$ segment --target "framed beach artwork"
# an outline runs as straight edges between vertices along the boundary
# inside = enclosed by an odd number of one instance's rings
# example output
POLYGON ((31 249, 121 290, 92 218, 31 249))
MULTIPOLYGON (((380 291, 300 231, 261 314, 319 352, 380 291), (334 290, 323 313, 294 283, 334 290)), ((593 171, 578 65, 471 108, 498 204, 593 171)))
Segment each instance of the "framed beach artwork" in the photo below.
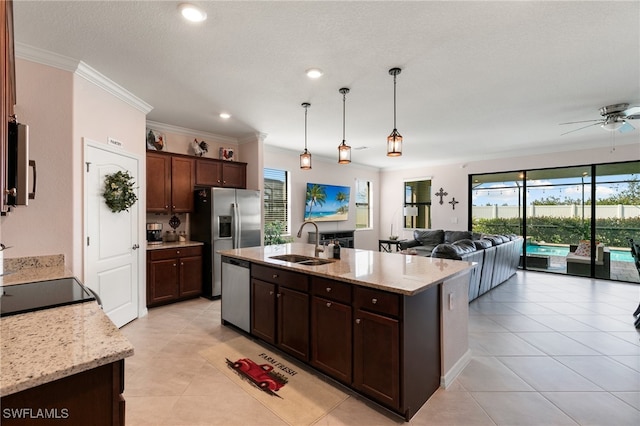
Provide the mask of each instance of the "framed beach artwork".
POLYGON ((304 220, 323 221, 344 221, 348 220, 350 187, 346 186, 330 185, 325 184, 307 183, 306 190, 306 198, 304 214, 304 220))
POLYGON ((150 129, 146 129, 146 146, 147 150, 165 151, 167 150, 166 139, 164 134, 156 130, 150 129))

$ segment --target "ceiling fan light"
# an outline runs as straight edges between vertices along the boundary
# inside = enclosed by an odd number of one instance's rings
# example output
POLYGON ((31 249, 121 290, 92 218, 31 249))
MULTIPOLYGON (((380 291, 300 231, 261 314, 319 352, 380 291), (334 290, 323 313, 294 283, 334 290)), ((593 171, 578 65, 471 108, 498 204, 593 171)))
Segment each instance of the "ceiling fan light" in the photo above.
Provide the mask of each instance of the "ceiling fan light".
POLYGON ((624 125, 624 121, 608 120, 607 120, 600 126, 604 129, 610 131, 614 131, 618 130, 624 125))

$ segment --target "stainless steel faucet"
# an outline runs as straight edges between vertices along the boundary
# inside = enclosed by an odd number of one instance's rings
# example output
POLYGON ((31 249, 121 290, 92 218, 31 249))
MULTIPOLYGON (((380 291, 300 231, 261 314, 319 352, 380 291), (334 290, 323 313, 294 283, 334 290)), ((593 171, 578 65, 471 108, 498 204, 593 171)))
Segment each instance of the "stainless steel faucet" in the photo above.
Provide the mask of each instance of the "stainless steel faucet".
POLYGON ((305 221, 301 225, 297 234, 297 238, 301 238, 302 232, 303 229, 305 225, 309 223, 313 225, 315 228, 315 247, 314 249, 315 257, 319 257, 319 253, 324 252, 324 249, 321 247, 319 247, 319 231, 318 227, 316 223, 312 221, 305 221))

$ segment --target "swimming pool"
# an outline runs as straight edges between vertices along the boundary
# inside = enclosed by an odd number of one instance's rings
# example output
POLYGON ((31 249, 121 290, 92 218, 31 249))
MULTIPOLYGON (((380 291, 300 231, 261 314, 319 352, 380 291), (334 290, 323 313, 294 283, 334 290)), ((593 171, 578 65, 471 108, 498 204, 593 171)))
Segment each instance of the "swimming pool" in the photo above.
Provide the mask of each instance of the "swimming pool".
MULTIPOLYGON (((569 246, 541 245, 535 245, 527 244, 526 249, 528 255, 534 254, 538 255, 559 256, 565 257, 569 252, 569 246)), ((630 251, 616 250, 610 250, 610 257, 611 261, 628 262, 634 262, 630 251)))

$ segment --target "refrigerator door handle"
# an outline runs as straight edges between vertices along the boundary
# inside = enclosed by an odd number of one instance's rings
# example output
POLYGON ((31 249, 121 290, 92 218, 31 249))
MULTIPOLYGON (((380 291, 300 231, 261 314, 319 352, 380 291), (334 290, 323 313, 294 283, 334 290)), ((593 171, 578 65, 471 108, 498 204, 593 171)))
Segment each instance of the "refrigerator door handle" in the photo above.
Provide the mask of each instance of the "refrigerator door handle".
POLYGON ((233 217, 233 227, 234 225, 233 232, 233 249, 239 248, 240 244, 239 245, 240 229, 240 222, 239 205, 236 203, 232 203, 233 217))

